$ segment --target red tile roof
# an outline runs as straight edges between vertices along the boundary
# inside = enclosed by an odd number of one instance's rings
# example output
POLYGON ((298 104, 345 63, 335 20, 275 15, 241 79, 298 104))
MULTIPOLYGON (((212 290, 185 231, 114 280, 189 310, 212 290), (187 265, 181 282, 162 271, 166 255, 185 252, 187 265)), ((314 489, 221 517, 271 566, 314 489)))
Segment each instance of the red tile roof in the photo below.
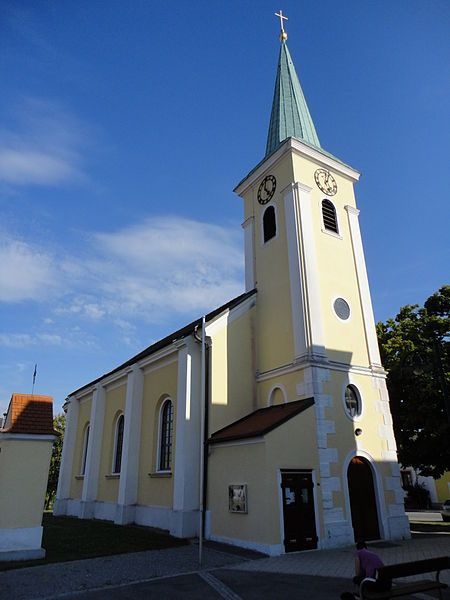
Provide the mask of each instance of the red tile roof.
POLYGON ((16 393, 12 395, 8 409, 2 433, 16 433, 31 434, 52 435, 57 434, 53 428, 53 398, 49 396, 26 394, 18 394, 16 393))
POLYGON ((260 409, 248 415, 216 432, 209 439, 209 444, 260 436, 264 435, 310 407, 314 404, 314 398, 306 399, 266 408, 260 409))

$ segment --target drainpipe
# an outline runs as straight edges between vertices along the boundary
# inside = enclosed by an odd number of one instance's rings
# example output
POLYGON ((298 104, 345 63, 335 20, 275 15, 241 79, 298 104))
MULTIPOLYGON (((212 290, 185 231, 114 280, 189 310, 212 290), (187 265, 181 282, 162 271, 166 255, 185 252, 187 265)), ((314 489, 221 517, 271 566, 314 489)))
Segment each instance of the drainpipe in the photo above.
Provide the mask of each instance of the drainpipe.
POLYGON ((206 345, 205 322, 205 316, 202 316, 202 323, 201 346, 201 393, 200 416, 200 434, 201 438, 200 449, 200 459, 199 478, 200 482, 199 495, 199 500, 200 504, 199 509, 199 553, 198 557, 199 565, 203 564, 202 563, 204 524, 204 513, 205 465, 205 387, 206 371, 205 350, 206 345))

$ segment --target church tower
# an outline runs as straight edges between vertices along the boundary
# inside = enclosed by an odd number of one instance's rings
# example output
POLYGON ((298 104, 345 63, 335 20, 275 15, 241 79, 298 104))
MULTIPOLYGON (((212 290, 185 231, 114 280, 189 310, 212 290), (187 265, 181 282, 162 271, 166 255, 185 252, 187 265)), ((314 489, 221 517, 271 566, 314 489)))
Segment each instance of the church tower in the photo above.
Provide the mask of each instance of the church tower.
POLYGON ((235 192, 244 200, 245 272, 247 291, 257 288, 255 337, 257 404, 261 408, 314 397, 316 438, 319 465, 315 500, 321 513, 322 547, 349 543, 355 538, 375 539, 410 536, 404 508, 384 370, 381 365, 354 191, 360 173, 322 148, 289 51, 281 13, 281 43, 265 157, 237 186, 235 192))

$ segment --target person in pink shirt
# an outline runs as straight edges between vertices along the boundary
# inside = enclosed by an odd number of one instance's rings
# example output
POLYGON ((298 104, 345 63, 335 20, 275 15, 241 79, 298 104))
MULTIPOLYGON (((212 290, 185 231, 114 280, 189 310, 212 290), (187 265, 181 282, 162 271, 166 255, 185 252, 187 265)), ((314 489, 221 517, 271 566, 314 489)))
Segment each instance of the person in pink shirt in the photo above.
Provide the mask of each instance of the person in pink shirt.
MULTIPOLYGON (((376 570, 384 565, 380 557, 375 553, 367 549, 367 545, 365 541, 360 541, 356 544, 355 569, 355 575, 353 581, 358 587, 365 578, 376 578, 376 570)), ((386 587, 375 581, 364 585, 367 585, 366 589, 372 589, 378 591, 384 591, 391 588, 391 586, 386 587)), ((356 598, 355 594, 349 592, 345 592, 340 596, 341 600, 352 600, 356 598)))

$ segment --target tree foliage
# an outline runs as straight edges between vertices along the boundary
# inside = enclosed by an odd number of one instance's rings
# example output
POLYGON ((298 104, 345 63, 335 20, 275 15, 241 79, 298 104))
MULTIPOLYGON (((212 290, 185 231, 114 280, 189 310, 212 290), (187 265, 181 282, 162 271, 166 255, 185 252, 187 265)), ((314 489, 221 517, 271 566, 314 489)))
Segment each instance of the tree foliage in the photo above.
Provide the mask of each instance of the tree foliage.
POLYGON ((422 308, 417 305, 409 305, 402 307, 395 319, 390 319, 385 323, 378 323, 377 331, 383 365, 388 372, 387 382, 390 398, 394 429, 398 447, 398 457, 401 464, 415 468, 419 474, 440 477, 444 471, 450 470, 450 400, 449 396, 450 384, 450 285, 445 285, 427 299, 422 308))
POLYGON ((56 495, 61 459, 63 441, 66 421, 65 413, 54 415, 53 424, 54 430, 59 433, 58 438, 54 441, 50 463, 49 473, 45 503, 45 509, 48 510, 52 508, 56 495))

